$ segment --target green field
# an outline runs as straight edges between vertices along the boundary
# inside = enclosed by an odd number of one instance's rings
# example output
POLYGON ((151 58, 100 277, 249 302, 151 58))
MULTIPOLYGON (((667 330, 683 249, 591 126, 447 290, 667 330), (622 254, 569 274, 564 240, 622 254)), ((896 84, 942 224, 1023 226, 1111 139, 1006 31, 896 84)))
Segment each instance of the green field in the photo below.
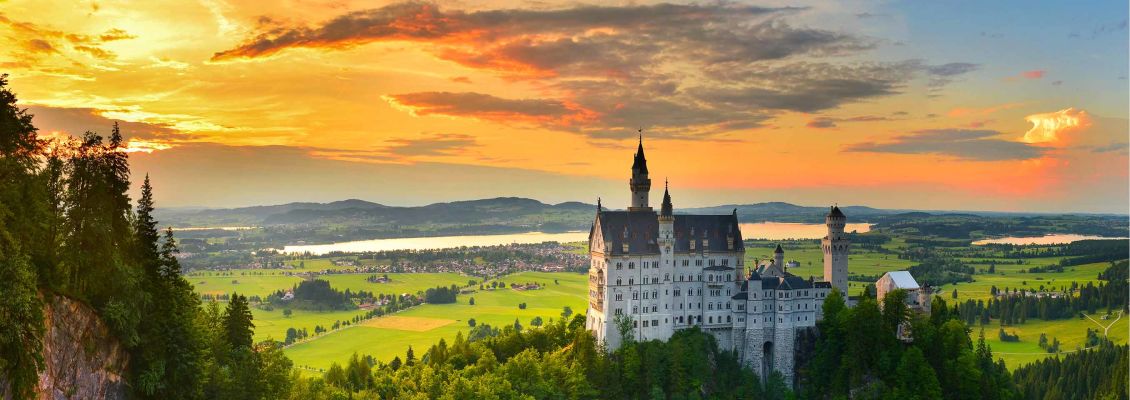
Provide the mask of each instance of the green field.
MULTIPOLYGON (((532 317, 539 316, 546 320, 559 319, 564 306, 570 306, 575 313, 583 313, 586 307, 587 279, 584 274, 524 272, 503 277, 503 282, 543 282, 547 284, 546 289, 530 291, 518 291, 507 289, 479 291, 470 295, 460 295, 456 304, 423 305, 395 314, 396 322, 377 327, 360 325, 340 330, 288 348, 285 353, 300 367, 321 369, 328 368, 331 363, 345 361, 352 353, 367 354, 387 362, 397 355, 402 357, 409 346, 414 348, 418 357, 422 356, 426 349, 441 339, 453 340, 457 332, 467 333, 469 329, 467 321, 473 317, 479 324, 485 323, 497 326, 512 324, 516 318, 527 328, 532 317), (525 310, 518 309, 518 303, 528 303, 525 310), (473 307, 467 303, 472 296, 476 303, 473 307), (417 325, 428 325, 425 329, 421 330, 417 325)), ((363 324, 370 326, 386 316, 363 324)))
MULTIPOLYGON (((1053 355, 1038 347, 1038 340, 1041 333, 1046 334, 1049 342, 1054 338, 1059 339, 1061 353, 1075 352, 1086 340, 1086 329, 1099 330, 1100 337, 1106 326, 1110 326, 1107 338, 1117 344, 1127 344, 1130 330, 1130 318, 1123 316, 1119 320, 1117 312, 1107 320, 1099 319, 1104 312, 1091 316, 1098 322, 1077 318, 1049 321, 1030 319, 1023 324, 1005 327, 1005 331, 1019 335, 1020 342, 1000 342, 999 337, 999 326, 995 321, 984 328, 986 342, 991 348, 995 357, 1003 359, 1010 370, 1053 355)), ((975 341, 980 332, 980 327, 974 325, 971 335, 975 341)))
MULTIPOLYGON (((547 289, 524 292, 507 289, 478 291, 471 295, 461 295, 457 304, 434 305, 427 304, 330 333, 291 347, 286 350, 295 363, 306 368, 322 369, 346 359, 353 353, 369 354, 383 361, 402 355, 411 344, 419 356, 441 338, 452 340, 457 332, 468 332, 468 319, 497 326, 512 324, 516 317, 527 328, 532 317, 559 318, 563 306, 570 306, 575 313, 584 313, 587 281, 583 274, 525 272, 501 278, 506 283, 534 281, 548 283, 547 289), (476 306, 467 305, 470 297, 475 297, 476 306), (528 303, 527 309, 521 311, 517 304, 528 303)), ((988 265, 976 264, 975 282, 946 285, 936 288, 936 294, 953 306, 952 291, 957 289, 958 301, 989 299, 991 287, 1039 289, 1041 285, 1049 289, 1076 283, 1098 282, 1097 275, 1109 266, 1105 262, 1066 267, 1064 272, 1022 273, 1029 268, 1058 264, 1060 257, 1027 258, 1022 265, 987 252, 984 257, 962 258, 966 262, 996 260, 995 273, 987 273, 988 265)), ((1011 369, 1050 356, 1036 345, 1040 332, 1060 339, 1062 351, 1071 351, 1086 338, 1086 328, 1099 328, 1098 324, 1087 319, 1073 319, 1052 321, 1028 320, 1026 324, 1005 329, 1020 334, 1021 342, 1005 343, 999 341, 997 320, 986 326, 986 340, 1011 369)), ((304 269, 284 270, 241 270, 195 273, 188 277, 199 293, 236 293, 265 296, 274 290, 289 288, 303 279, 282 274, 340 268, 323 258, 303 260, 304 269)), ((372 274, 326 274, 320 277, 339 290, 363 290, 387 294, 413 293, 436 286, 465 285, 474 278, 453 273, 388 274, 393 282, 378 285, 365 280, 372 274)), ((269 311, 255 308, 256 340, 283 339, 288 328, 306 328, 312 335, 315 326, 331 327, 335 321, 346 321, 365 312, 361 310, 322 312, 295 310, 290 318, 284 317, 281 308, 269 311)), ((851 274, 878 275, 888 271, 909 269, 916 262, 899 259, 894 255, 855 249, 849 257, 851 274)), ((801 265, 788 271, 803 277, 823 277, 822 253, 818 244, 810 241, 784 242, 787 261, 797 261, 801 265)), ((756 241, 746 246, 746 265, 772 257, 776 242, 756 241)), ((1130 317, 1124 317, 1110 331, 1110 340, 1126 344, 1130 317)), ((859 295, 867 282, 850 282, 850 295, 859 295)), ((883 246, 893 249, 905 244, 896 240, 883 246)), ((975 339, 981 328, 974 326, 971 336, 975 339)), ((582 242, 571 251, 584 252, 582 242)), ((1096 314, 1095 319, 1107 325, 1114 320, 1102 321, 1096 314)), ((296 268, 300 262, 291 262, 296 268)))
POLYGON ((301 281, 301 277, 283 275, 275 270, 269 270, 271 275, 241 275, 237 272, 232 276, 211 276, 191 275, 186 277, 197 293, 215 295, 237 293, 248 296, 257 295, 263 297, 280 289, 289 288, 301 281))
MULTIPOLYGON (((256 295, 263 297, 278 290, 291 288, 304 278, 296 276, 284 276, 283 271, 294 272, 289 270, 232 270, 231 276, 214 273, 195 273, 187 277, 195 287, 196 292, 203 294, 228 294, 235 292, 249 296, 256 295)), ((454 273, 389 273, 390 283, 371 283, 366 280, 371 274, 339 274, 323 275, 318 278, 330 281, 331 286, 339 290, 364 290, 379 294, 391 294, 414 293, 438 286, 465 285, 473 278, 454 273)), ((256 325, 255 340, 275 339, 282 341, 288 328, 293 327, 298 329, 305 328, 312 333, 315 326, 320 325, 328 328, 336 321, 350 320, 353 316, 363 314, 365 310, 354 310, 323 312, 295 310, 290 318, 284 317, 281 308, 269 311, 254 307, 252 308, 256 325)))

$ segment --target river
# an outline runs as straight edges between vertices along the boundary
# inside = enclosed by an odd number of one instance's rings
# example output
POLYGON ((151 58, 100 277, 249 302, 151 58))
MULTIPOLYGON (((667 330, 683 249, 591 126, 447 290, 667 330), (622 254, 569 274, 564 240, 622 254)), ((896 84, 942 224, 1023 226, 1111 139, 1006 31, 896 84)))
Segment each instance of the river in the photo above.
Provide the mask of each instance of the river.
MULTIPOLYGON (((565 242, 587 241, 588 231, 572 231, 574 232, 555 233, 533 232, 510 234, 421 237, 364 240, 312 245, 286 245, 282 251, 286 253, 309 253, 319 255, 337 251, 344 252, 368 252, 398 250, 416 250, 450 248, 466 246, 493 246, 497 245, 538 243, 550 241, 565 242)), ((762 222, 763 223, 741 223, 740 228, 745 239, 766 239, 773 240, 796 239, 814 239, 823 237, 827 231, 825 225, 818 224, 762 222)), ((846 231, 866 232, 871 228, 868 223, 847 224, 846 231)))

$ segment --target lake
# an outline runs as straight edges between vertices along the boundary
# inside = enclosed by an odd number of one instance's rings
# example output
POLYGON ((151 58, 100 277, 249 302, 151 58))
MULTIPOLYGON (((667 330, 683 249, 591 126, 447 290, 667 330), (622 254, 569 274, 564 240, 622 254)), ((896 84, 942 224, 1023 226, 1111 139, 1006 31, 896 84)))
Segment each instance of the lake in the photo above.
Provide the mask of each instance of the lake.
POLYGON ((985 239, 972 242, 973 245, 997 244, 1026 245, 1040 245, 1063 244, 1084 240, 1099 239, 1129 239, 1125 237, 1105 237, 1089 235, 1069 234, 1050 234, 1039 237, 1007 237, 991 239, 985 239))
MULTIPOLYGON (((380 239, 352 241, 328 244, 306 245, 287 245, 281 251, 285 253, 309 253, 319 255, 335 251, 348 252, 368 252, 398 250, 416 250, 450 248, 466 246, 494 246, 498 245, 539 243, 548 241, 565 242, 587 241, 588 231, 575 231, 560 233, 533 232, 510 234, 448 236, 380 239)), ((782 223, 763 222, 761 223, 741 223, 740 227, 745 239, 767 239, 772 240, 795 239, 813 239, 822 238, 826 232, 826 227, 822 224, 782 223)), ((866 232, 871 228, 868 223, 847 224, 846 231, 866 232)))

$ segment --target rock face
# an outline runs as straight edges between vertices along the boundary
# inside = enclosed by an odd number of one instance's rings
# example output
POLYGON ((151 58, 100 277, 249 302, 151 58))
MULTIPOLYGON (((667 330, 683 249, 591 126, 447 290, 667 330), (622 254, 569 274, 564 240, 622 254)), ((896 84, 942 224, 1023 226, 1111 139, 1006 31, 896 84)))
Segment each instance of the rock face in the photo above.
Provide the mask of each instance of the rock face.
MULTIPOLYGON (((112 336, 108 328, 89 306, 62 296, 45 295, 44 321, 45 327, 43 353, 46 369, 40 373, 35 398, 56 400, 71 399, 125 399, 128 391, 123 376, 128 366, 128 354, 118 340, 112 336)), ((6 382, 0 376, 0 389, 4 392, 2 398, 6 400, 11 398, 6 382)))

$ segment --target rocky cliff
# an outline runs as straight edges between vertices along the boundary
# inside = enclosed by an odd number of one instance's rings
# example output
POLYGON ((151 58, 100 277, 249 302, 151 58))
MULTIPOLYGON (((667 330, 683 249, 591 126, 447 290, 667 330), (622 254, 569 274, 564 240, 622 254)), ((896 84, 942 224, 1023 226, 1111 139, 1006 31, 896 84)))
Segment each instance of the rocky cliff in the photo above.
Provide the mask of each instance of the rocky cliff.
MULTIPOLYGON (((36 394, 36 399, 126 399, 127 388, 123 379, 128 363, 128 353, 91 308, 83 303, 61 296, 45 295, 44 317, 45 329, 43 352, 46 369, 40 374, 36 394)), ((8 385, 0 376, 0 391, 4 391, 2 398, 8 400, 12 395, 6 391, 8 385)))

